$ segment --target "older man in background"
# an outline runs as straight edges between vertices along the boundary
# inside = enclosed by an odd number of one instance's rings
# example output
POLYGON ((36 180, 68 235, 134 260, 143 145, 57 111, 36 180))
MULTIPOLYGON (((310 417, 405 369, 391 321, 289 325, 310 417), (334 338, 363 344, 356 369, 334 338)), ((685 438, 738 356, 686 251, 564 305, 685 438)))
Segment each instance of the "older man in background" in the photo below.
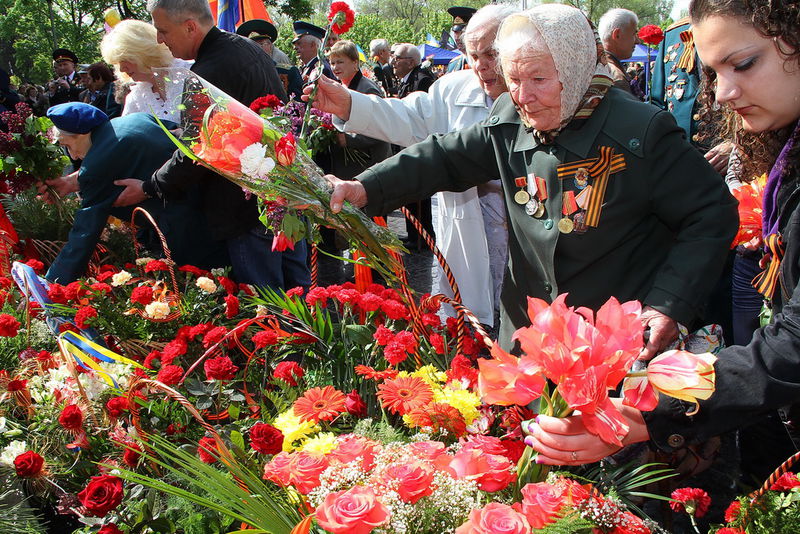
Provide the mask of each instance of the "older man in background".
POLYGON ((373 70, 376 80, 378 80, 383 88, 386 95, 392 94, 394 83, 395 81, 392 67, 390 63, 390 59, 391 53, 389 43, 386 39, 373 39, 370 43, 370 56, 377 61, 373 70))
MULTIPOLYGON (((325 33, 324 29, 304 21, 297 21, 292 24, 295 35, 292 43, 298 57, 302 63, 302 67, 300 69, 303 80, 308 81, 317 66, 319 60, 318 55, 325 33)), ((331 70, 327 61, 323 61, 323 74, 332 79, 336 79, 331 70)))
POLYGON ((598 25, 598 32, 608 57, 608 65, 615 86, 626 91, 629 95, 634 95, 631 85, 631 79, 620 61, 628 59, 633 55, 636 43, 638 28, 638 16, 630 10, 619 8, 615 8, 606 12, 600 19, 598 25))
MULTIPOLYGON (((333 83, 321 83, 316 102, 321 109, 335 114, 334 123, 347 133, 359 133, 407 147, 423 140, 429 135, 456 131, 486 119, 493 101, 506 91, 505 83, 497 71, 493 44, 499 24, 514 11, 507 6, 490 5, 481 9, 471 18, 463 37, 472 68, 448 74, 435 82, 427 92, 415 92, 402 99, 383 99, 355 92, 333 83)), ((484 324, 495 325, 499 306, 499 297, 507 255, 507 236, 505 210, 499 179, 462 192, 441 192, 436 194, 438 209, 435 227, 437 245, 444 255, 458 284, 463 302, 484 324)), ((433 290, 451 297, 452 291, 440 272, 433 290)))

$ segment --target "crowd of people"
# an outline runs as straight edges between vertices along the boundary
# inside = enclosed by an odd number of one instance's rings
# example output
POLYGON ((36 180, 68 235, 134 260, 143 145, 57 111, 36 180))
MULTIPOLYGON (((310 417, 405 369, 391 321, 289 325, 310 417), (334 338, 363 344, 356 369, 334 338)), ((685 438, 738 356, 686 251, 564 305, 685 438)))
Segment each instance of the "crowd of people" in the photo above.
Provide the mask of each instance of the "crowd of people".
MULTIPOLYGON (((527 324, 526 296, 549 300, 568 292, 567 304, 596 310, 609 298, 641 300, 647 337, 640 358, 644 362, 676 343, 682 329, 718 322, 728 346, 718 355, 716 392, 692 417, 683 403, 665 398, 654 412, 644 414, 618 403, 631 431, 619 437, 626 443, 646 441, 669 453, 736 429, 759 445, 750 469, 761 477, 795 449, 791 409, 782 420, 773 413, 800 400, 797 231, 800 68, 800 4, 792 0, 692 0, 689 16, 668 27, 653 66, 626 65, 637 41, 638 17, 627 9, 611 9, 594 25, 575 7, 548 3, 522 12, 505 5, 449 9, 459 54, 440 77, 428 69, 418 47, 377 37, 369 43, 370 64, 364 63, 354 42, 334 39, 324 43, 325 30, 304 20, 293 23, 296 65, 275 44, 278 29, 268 20, 247 21, 233 34, 217 29, 206 0, 149 0, 152 22, 122 20, 101 42, 103 62, 80 68, 76 56, 63 47, 52 54, 56 77, 46 88, 29 85, 18 98, 53 119, 61 142, 84 167, 50 184, 59 194, 80 193, 83 205, 68 243, 46 276, 65 283, 81 276, 106 217, 113 211, 143 204, 168 223, 178 255, 206 267, 229 265, 238 282, 286 289, 310 284, 306 244, 279 253, 259 221, 256 201, 238 187, 173 150, 149 115, 178 124, 181 112, 174 97, 153 82, 154 68, 185 66, 245 104, 270 93, 283 100, 307 100, 316 81, 315 107, 334 116, 337 143, 316 159, 334 186, 331 205, 337 211, 345 200, 378 217, 404 206, 417 216, 446 258, 465 304, 485 324, 499 329, 499 343, 505 350, 517 351, 513 333, 527 324), (730 191, 766 173, 762 237, 730 249, 738 227, 737 204, 730 191), (190 238, 196 228, 209 228, 204 244, 190 238), (771 323, 760 328, 762 304, 772 311, 771 323), (652 68, 650 87, 644 83, 643 68, 652 68), (364 157, 347 157, 353 149, 364 157)), ((596 461, 616 451, 587 432, 579 415, 567 419, 540 418, 525 427, 541 463, 578 464, 596 461)), ((421 244, 415 228, 409 225, 405 242, 410 249, 421 244)), ((450 295, 449 284, 441 283, 431 291, 450 295)))

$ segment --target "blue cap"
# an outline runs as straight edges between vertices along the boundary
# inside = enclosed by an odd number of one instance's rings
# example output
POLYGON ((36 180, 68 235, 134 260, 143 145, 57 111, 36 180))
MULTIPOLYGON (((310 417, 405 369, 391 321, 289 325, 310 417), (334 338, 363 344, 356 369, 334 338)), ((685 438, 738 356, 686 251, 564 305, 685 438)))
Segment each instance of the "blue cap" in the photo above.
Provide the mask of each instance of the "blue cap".
POLYGON ((47 110, 47 116, 54 124, 59 129, 65 132, 77 134, 85 134, 91 132, 93 129, 109 120, 108 116, 101 110, 89 104, 78 102, 70 102, 53 106, 47 110))

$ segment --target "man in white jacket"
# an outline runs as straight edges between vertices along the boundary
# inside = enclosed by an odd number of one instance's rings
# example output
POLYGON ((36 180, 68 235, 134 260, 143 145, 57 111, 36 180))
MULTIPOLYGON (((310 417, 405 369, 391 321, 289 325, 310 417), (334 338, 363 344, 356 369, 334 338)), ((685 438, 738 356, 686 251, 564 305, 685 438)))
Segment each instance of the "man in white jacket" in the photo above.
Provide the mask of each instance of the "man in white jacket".
MULTIPOLYGON (((327 80, 321 80, 314 106, 334 115, 334 124, 345 132, 362 134, 403 146, 409 146, 431 135, 456 131, 486 119, 493 101, 507 90, 502 77, 497 71, 494 44, 496 33, 502 20, 515 11, 504 5, 488 5, 477 11, 470 20, 463 37, 472 68, 447 74, 434 83, 427 92, 414 92, 402 99, 384 99, 347 90, 343 85, 327 80)), ((507 256, 507 238, 506 213, 499 180, 462 192, 437 192, 438 212, 435 223, 437 245, 444 255, 455 277, 464 304, 483 323, 494 327, 507 256)), ((452 295, 449 285, 440 272, 434 292, 452 295)))

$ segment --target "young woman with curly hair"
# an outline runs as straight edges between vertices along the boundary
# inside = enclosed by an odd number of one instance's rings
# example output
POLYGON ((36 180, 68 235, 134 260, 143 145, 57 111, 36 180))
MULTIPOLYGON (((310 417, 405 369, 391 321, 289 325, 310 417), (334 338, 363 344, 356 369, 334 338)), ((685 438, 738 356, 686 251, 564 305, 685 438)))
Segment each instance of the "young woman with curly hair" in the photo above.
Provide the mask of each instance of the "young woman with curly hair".
MULTIPOLYGON (((662 395, 657 409, 645 413, 617 402, 630 427, 624 444, 648 440, 664 451, 672 451, 757 422, 765 415, 786 406, 800 403, 800 252, 800 76, 800 2, 796 0, 693 0, 690 7, 695 45, 708 77, 706 106, 718 106, 732 113, 731 132, 743 159, 743 177, 768 172, 763 209, 763 233, 774 267, 760 281, 759 288, 772 305, 773 318, 770 324, 757 330, 748 345, 727 347, 720 352, 716 364, 716 390, 709 400, 701 401, 698 413, 688 416, 694 406, 662 395)), ((596 461, 618 450, 587 432, 580 415, 562 419, 541 416, 525 427, 529 434, 525 441, 541 453, 536 461, 549 464, 583 464, 596 461)), ((791 422, 793 414, 791 409, 786 412, 791 422)))

